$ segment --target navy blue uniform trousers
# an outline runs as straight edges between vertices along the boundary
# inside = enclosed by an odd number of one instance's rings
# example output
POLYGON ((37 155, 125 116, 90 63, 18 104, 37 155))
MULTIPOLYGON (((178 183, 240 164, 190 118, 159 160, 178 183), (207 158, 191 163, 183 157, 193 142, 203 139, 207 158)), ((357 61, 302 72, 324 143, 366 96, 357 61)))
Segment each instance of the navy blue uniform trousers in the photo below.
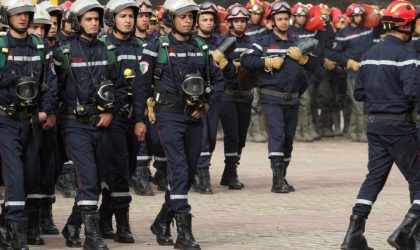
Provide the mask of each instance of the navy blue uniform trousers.
POLYGON ((100 183, 102 179, 104 170, 105 170, 111 159, 111 148, 112 150, 111 132, 111 128, 97 128, 87 123, 73 120, 63 121, 63 132, 65 139, 65 144, 68 158, 72 160, 74 164, 76 172, 76 181, 78 189, 78 192, 76 196, 76 202, 78 206, 88 206, 96 210, 100 192, 100 183))
POLYGON ((170 211, 174 213, 190 213, 191 207, 188 202, 188 192, 193 182, 196 171, 198 159, 200 155, 202 134, 202 121, 192 119, 191 116, 175 113, 165 113, 161 112, 156 114, 158 131, 159 137, 167 157, 168 189, 165 195, 165 202, 168 206, 170 211))

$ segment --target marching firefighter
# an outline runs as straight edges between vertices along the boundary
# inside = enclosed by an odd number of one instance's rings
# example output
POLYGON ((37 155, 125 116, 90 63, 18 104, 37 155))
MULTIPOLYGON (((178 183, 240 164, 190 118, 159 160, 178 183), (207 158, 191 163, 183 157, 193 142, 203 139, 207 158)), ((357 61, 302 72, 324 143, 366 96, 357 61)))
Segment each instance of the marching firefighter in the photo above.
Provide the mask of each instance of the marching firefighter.
MULTIPOLYGON (((216 145, 216 138, 220 109, 220 98, 223 92, 223 83, 214 84, 219 88, 215 89, 209 100, 210 109, 203 117, 203 133, 200 158, 198 162, 197 171, 194 182, 193 189, 202 194, 211 194, 213 193, 211 185, 209 168, 211 164, 211 157, 216 145)), ((213 2, 206 2, 200 5, 200 13, 197 22, 197 36, 205 41, 211 51, 215 50, 221 41, 221 37, 214 33, 215 26, 218 20, 217 7, 213 2)))
POLYGON ((373 205, 385 184, 393 164, 396 164, 408 183, 409 187, 411 207, 400 226, 388 237, 388 243, 397 249, 414 249, 414 237, 419 238, 418 226, 420 215, 420 173, 416 132, 416 126, 412 114, 415 104, 418 87, 416 76, 416 56, 413 50, 408 49, 407 43, 411 40, 415 25, 416 9, 415 5, 407 1, 394 1, 386 8, 382 21, 387 32, 383 41, 369 49, 360 59, 360 68, 354 91, 354 99, 365 102, 368 115, 367 131, 369 159, 367 167, 369 171, 358 193, 356 203, 353 208, 347 233, 340 249, 371 249, 364 236, 365 222, 369 215, 373 205))
POLYGON ((41 173, 39 154, 42 143, 42 136, 41 125, 53 110, 57 93, 57 81, 53 67, 52 56, 46 44, 37 35, 28 35, 28 29, 34 18, 35 8, 31 0, 23 1, 8 0, 3 2, 0 11, 1 23, 10 27, 6 36, 1 37, 0 45, 2 50, 0 62, 1 75, 0 84, 0 132, 1 136, 0 147, 2 162, 2 172, 5 185, 5 217, 11 238, 11 245, 13 249, 28 249, 27 243, 39 245, 45 244, 39 224, 39 204, 41 173))
POLYGON ((250 17, 248 11, 244 6, 235 4, 228 8, 228 15, 226 19, 229 23, 229 32, 224 39, 236 39, 236 47, 232 53, 225 56, 223 51, 217 50, 212 53, 214 61, 218 64, 226 79, 225 84, 224 93, 221 99, 220 114, 220 119, 224 134, 224 140, 225 166, 220 183, 223 186, 228 186, 229 189, 238 190, 242 189, 244 185, 238 178, 237 170, 242 151, 245 146, 247 133, 250 124, 252 103, 253 99, 253 80, 252 75, 248 73, 248 77, 242 77, 238 78, 239 72, 243 72, 240 66, 240 55, 255 41, 245 35, 246 24, 250 17))
POLYGON ((110 161, 112 147, 110 126, 113 119, 121 109, 127 94, 126 83, 122 76, 114 45, 103 42, 97 39, 104 13, 103 7, 96 0, 76 0, 71 7, 69 18, 72 29, 77 35, 70 43, 61 45, 62 54, 59 63, 60 100, 62 105, 60 110, 66 151, 69 159, 75 164, 78 191, 76 197, 75 204, 62 233, 66 240, 66 245, 70 247, 77 247, 81 245, 79 235, 81 222, 85 227, 85 234, 84 249, 108 249, 99 232, 99 218, 97 212, 97 206, 99 198, 102 175, 110 161))
POLYGON ((277 193, 288 193, 294 191, 293 186, 289 185, 285 178, 288 165, 291 157, 293 146, 293 139, 297 124, 299 101, 299 96, 305 91, 306 87, 304 69, 309 70, 312 72, 317 69, 317 60, 304 53, 288 35, 289 23, 291 15, 291 8, 286 2, 276 1, 271 4, 271 10, 270 17, 273 23, 273 33, 265 36, 251 46, 245 53, 242 58, 242 62, 245 67, 256 70, 257 76, 257 83, 261 96, 261 105, 266 118, 269 139, 268 148, 269 152, 268 156, 271 162, 271 166, 273 173, 273 183, 271 191, 277 193))
POLYGON ((212 91, 211 83, 215 82, 214 77, 219 76, 213 62, 208 58, 209 50, 204 41, 190 35, 196 22, 199 9, 198 5, 192 0, 168 0, 164 3, 163 22, 165 26, 172 29, 170 33, 157 39, 143 50, 143 56, 136 73, 134 88, 136 125, 135 132, 138 140, 144 140, 146 130, 144 113, 147 101, 147 109, 149 120, 156 123, 158 129, 161 142, 165 150, 168 163, 168 186, 165 196, 165 201, 150 230, 155 234, 159 245, 173 245, 179 249, 200 249, 199 244, 195 241, 192 231, 192 222, 191 207, 188 201, 188 191, 194 180, 197 164, 201 149, 202 127, 202 114, 209 109, 207 100, 212 91), (174 245, 170 232, 170 224, 174 218, 176 222, 178 236, 174 245), (154 90, 153 98, 148 99, 152 94, 152 86, 153 82, 154 90))

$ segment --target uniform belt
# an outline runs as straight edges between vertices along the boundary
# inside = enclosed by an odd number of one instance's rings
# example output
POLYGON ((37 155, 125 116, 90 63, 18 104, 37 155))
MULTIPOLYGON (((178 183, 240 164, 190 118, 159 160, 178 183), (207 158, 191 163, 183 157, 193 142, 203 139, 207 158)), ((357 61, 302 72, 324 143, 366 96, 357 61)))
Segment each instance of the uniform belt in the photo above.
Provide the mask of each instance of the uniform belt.
POLYGON ((186 114, 186 112, 187 106, 182 104, 157 104, 154 108, 156 113, 162 112, 169 113, 173 113, 186 114))
POLYGON ((253 94, 253 89, 247 90, 239 90, 225 89, 224 93, 231 96, 248 96, 253 94))
POLYGON ((89 123, 94 126, 97 124, 100 118, 98 115, 87 116, 69 115, 61 115, 61 118, 64 120, 74 120, 79 121, 85 123, 89 123))
MULTIPOLYGON (((86 110, 86 115, 84 116, 89 116, 96 115, 100 114, 100 112, 96 106, 95 104, 86 104, 84 106, 86 110)), ((76 107, 62 107, 61 111, 63 115, 74 115, 75 113, 76 107)))
POLYGON ((19 114, 16 112, 8 112, 4 110, 0 109, 0 114, 1 116, 5 116, 16 119, 19 119, 19 114))
POLYGON ((268 95, 278 97, 287 100, 297 98, 299 97, 299 92, 287 93, 285 93, 269 89, 265 88, 261 88, 260 91, 260 93, 264 95, 268 95))
POLYGON ((389 113, 371 113, 368 115, 368 119, 379 119, 386 120, 403 121, 413 121, 413 115, 410 113, 395 114, 389 113))
POLYGON ((183 99, 181 96, 169 94, 156 92, 155 91, 154 98, 157 103, 163 103, 167 102, 172 103, 183 103, 183 99))

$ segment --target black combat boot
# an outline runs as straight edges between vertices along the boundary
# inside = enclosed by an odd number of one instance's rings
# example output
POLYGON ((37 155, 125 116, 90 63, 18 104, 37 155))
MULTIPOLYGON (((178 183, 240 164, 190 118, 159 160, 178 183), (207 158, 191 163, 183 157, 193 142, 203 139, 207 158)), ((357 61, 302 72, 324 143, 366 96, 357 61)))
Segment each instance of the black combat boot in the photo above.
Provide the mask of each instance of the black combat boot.
POLYGON ((157 185, 157 189, 160 191, 166 191, 167 187, 167 166, 156 166, 156 171, 154 177, 153 183, 156 185, 157 185))
POLYGON ((29 208, 31 209, 27 209, 28 218, 27 227, 27 241, 29 245, 44 245, 45 243, 44 239, 43 238, 41 229, 40 224, 40 212, 39 208, 29 208))
POLYGON ((192 233, 192 215, 190 214, 175 214, 175 218, 177 227, 177 230, 178 236, 174 246, 175 249, 191 250, 196 249, 201 249, 198 243, 199 242, 196 242, 192 233))
POLYGON ((115 238, 115 234, 113 230, 112 221, 113 212, 110 206, 111 204, 111 200, 110 191, 106 189, 102 189, 102 201, 100 207, 98 211, 99 215, 100 226, 100 230, 101 236, 105 239, 113 239, 115 238))
POLYGON ((142 196, 154 196, 154 193, 151 187, 149 180, 149 170, 148 172, 149 167, 147 166, 137 166, 133 177, 133 187, 136 194, 142 196))
POLYGON ((198 168, 197 171, 198 175, 200 180, 201 186, 199 190, 199 193, 204 194, 213 194, 210 177, 209 170, 208 166, 207 168, 198 168))
POLYGON ((373 248, 368 247, 367 241, 363 234, 364 234, 365 228, 365 220, 366 219, 361 216, 357 215, 354 215, 350 216, 350 223, 344 240, 341 246, 341 250, 373 250, 373 248))
POLYGON ((243 188, 244 186, 244 184, 239 181, 237 173, 237 165, 235 164, 225 164, 224 173, 223 171, 222 177, 220 183, 220 185, 229 187, 229 189, 234 189, 239 190, 243 188))
POLYGON ((171 236, 170 226, 173 219, 173 217, 168 210, 166 206, 167 205, 163 205, 160 211, 150 228, 153 234, 156 235, 156 239, 158 244, 167 246, 168 245, 172 245, 174 244, 171 236))
POLYGON ((71 213, 67 221, 67 222, 62 231, 62 235, 65 237, 66 241, 66 246, 73 248, 77 248, 81 247, 80 233, 82 221, 81 215, 76 205, 74 205, 71 213))
POLYGON ((405 216, 405 217, 400 226, 388 237, 387 242, 393 247, 397 249, 414 249, 415 240, 414 239, 415 231, 419 221, 419 216, 415 214, 408 212, 405 216))
POLYGON ((69 172, 71 173, 65 173, 58 177, 56 185, 57 190, 61 192, 64 198, 74 198, 76 195, 77 191, 74 172, 69 172))
POLYGON ((7 222, 8 230, 10 234, 11 240, 11 245, 14 250, 29 250, 28 246, 27 245, 27 225, 26 221, 18 221, 8 220, 7 222))
POLYGON ((59 230, 55 224, 53 220, 52 207, 53 200, 48 198, 46 199, 41 200, 40 205, 40 224, 42 231, 43 235, 57 235, 60 233, 59 230))
POLYGON ((86 236, 83 247, 84 250, 108 250, 108 248, 100 234, 99 227, 100 227, 99 222, 99 217, 97 213, 95 211, 89 212, 84 211, 82 214, 82 220, 85 226, 85 236, 86 236))
POLYGON ((1 205, 0 224, 0 249, 4 249, 7 250, 11 249, 11 246, 10 235, 8 231, 7 220, 6 222, 5 215, 5 207, 4 203, 2 204, 1 205))
POLYGON ((277 159, 271 159, 271 166, 273 174, 273 176, 272 187, 271 192, 278 193, 288 193, 290 192, 289 187, 286 183, 284 177, 283 179, 285 169, 285 165, 282 159, 281 159, 275 158, 277 159))
POLYGON ((286 161, 284 162, 285 166, 283 174, 284 181, 288 187, 290 192, 294 192, 295 191, 294 186, 289 184, 285 177, 286 177, 287 173, 287 169, 289 165, 290 161, 286 161))
POLYGON ((114 211, 116 222, 116 226, 117 230, 115 236, 115 241, 121 243, 134 243, 135 241, 133 236, 131 230, 129 222, 129 211, 127 207, 126 209, 122 209, 116 210, 114 211))

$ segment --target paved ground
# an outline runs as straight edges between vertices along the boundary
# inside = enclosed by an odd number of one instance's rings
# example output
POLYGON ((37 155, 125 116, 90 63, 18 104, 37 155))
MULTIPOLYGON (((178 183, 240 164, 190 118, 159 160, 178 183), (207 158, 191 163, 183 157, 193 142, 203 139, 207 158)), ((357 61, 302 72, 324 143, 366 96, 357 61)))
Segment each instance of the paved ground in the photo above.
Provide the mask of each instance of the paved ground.
MULTIPOLYGON (((211 172, 215 195, 200 195, 191 191, 190 199, 193 209, 193 232, 203 249, 309 249, 317 250, 339 249, 348 225, 348 219, 360 185, 366 173, 367 153, 367 144, 354 143, 342 138, 334 138, 312 143, 296 143, 288 179, 296 187, 296 192, 288 194, 275 194, 270 192, 271 184, 271 172, 267 157, 266 144, 247 143, 239 170, 240 180, 246 184, 245 189, 238 191, 231 191, 218 185, 223 168, 223 148, 220 142, 217 147, 211 172)), ((401 175, 395 168, 391 173, 388 183, 381 194, 367 223, 366 236, 370 245, 376 249, 392 249, 386 243, 386 238, 401 221, 409 205, 407 186, 401 175)), ((131 221, 136 240, 135 244, 125 245, 107 241, 110 249, 172 249, 172 247, 159 247, 149 228, 163 201, 163 193, 156 191, 156 196, 150 197, 134 196, 131 211, 131 221)), ((57 225, 62 228, 73 203, 72 199, 64 199, 59 194, 54 210, 57 225)), ((47 245, 36 249, 65 249, 64 240, 61 236, 46 236, 47 245)), ((172 228, 174 239, 176 238, 176 229, 172 228)))

